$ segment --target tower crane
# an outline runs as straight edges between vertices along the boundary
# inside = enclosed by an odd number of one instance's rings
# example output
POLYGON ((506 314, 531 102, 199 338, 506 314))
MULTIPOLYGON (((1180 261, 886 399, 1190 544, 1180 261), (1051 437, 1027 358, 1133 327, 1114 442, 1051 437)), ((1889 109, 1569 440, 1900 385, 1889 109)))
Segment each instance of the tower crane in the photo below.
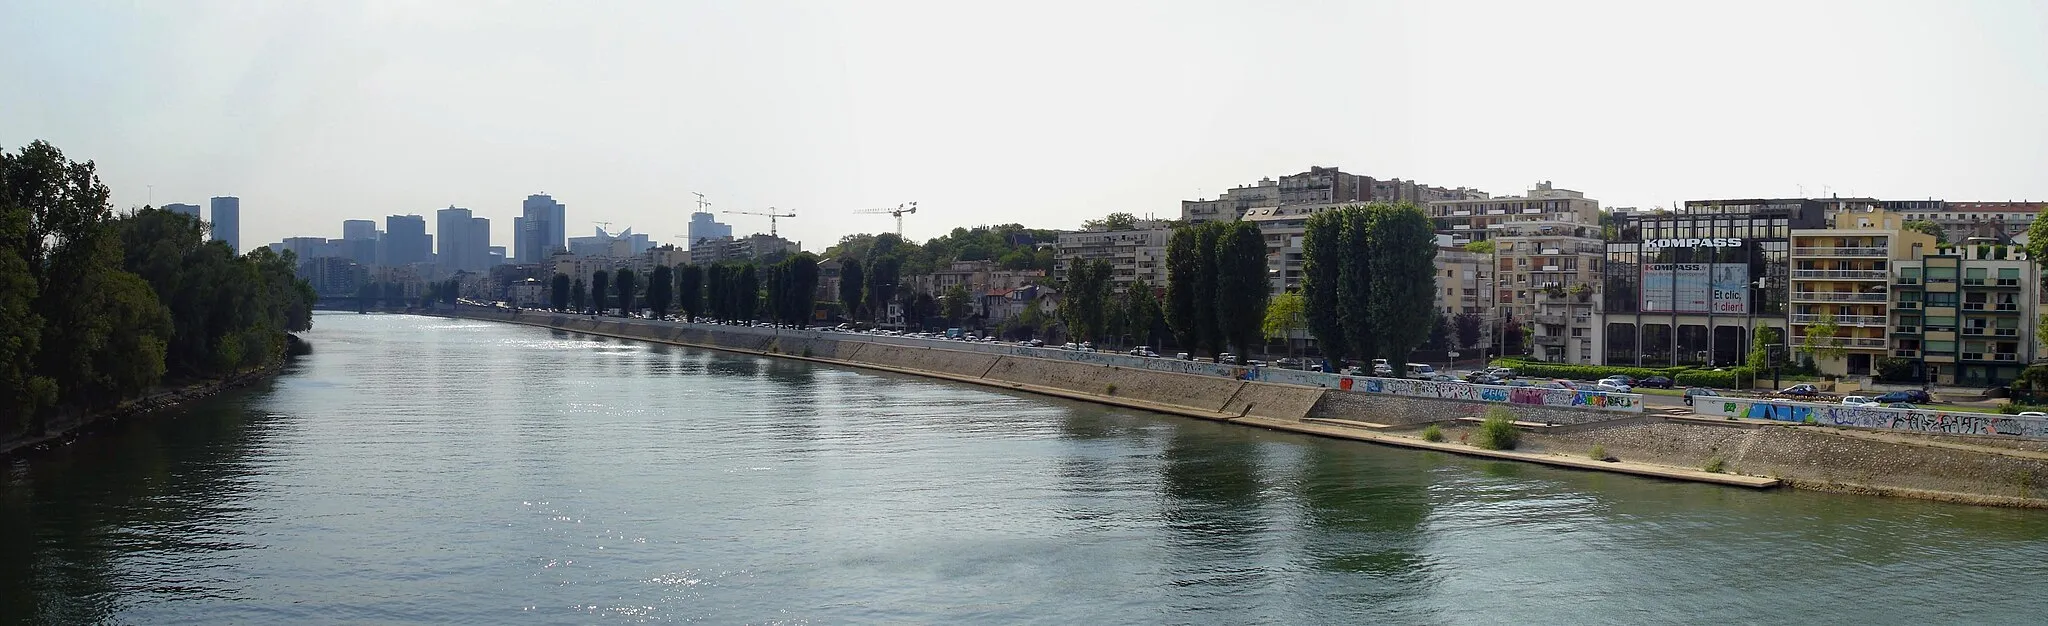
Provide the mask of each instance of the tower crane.
POLYGON ((855 214, 888 214, 894 216, 896 223, 896 233, 901 239, 903 232, 903 215, 908 214, 914 214, 917 210, 917 202, 908 202, 895 208, 867 209, 854 211, 855 214))
POLYGON ((757 211, 746 211, 726 210, 721 212, 728 214, 743 214, 769 217, 771 221, 771 236, 779 236, 777 233, 777 218, 792 218, 796 216, 795 212, 785 213, 781 213, 774 207, 770 207, 767 211, 763 212, 757 211))

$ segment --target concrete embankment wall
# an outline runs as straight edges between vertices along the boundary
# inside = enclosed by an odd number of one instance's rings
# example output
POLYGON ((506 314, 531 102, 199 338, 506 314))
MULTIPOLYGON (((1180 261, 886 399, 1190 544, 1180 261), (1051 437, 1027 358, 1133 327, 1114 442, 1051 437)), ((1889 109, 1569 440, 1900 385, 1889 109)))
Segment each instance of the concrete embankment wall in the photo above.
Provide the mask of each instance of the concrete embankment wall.
POLYGON ((825 333, 718 326, 684 326, 655 322, 529 312, 463 309, 459 316, 536 325, 565 330, 733 351, 788 357, 919 374, 1212 419, 1248 416, 1293 421, 1303 418, 1325 393, 1324 389, 1282 384, 1244 381, 1218 376, 1150 370, 1081 361, 1029 357, 992 351, 955 350, 928 342, 893 343, 866 337, 842 340, 825 333))

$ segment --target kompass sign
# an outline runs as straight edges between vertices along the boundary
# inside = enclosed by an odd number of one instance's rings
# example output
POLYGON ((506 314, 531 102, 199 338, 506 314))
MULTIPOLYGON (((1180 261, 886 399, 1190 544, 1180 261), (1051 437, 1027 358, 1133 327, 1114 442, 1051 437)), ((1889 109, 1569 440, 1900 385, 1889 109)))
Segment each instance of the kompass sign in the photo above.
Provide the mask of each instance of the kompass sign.
POLYGON ((1741 247, 1743 243, 1743 238, 1668 238, 1664 239, 1647 239, 1642 242, 1643 248, 1688 247, 1701 247, 1718 248, 1741 247))

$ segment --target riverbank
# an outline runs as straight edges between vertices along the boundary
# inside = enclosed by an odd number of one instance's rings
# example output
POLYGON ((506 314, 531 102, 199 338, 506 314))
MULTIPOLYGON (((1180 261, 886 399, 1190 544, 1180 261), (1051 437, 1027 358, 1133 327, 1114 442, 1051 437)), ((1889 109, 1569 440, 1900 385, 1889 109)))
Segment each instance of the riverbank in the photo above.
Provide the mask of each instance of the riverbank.
POLYGON ((267 367, 240 373, 226 378, 196 382, 179 387, 164 389, 145 397, 124 402, 118 406, 71 419, 51 422, 45 434, 27 435, 0 442, 0 461, 65 445, 96 430, 116 424, 125 419, 142 418, 184 406, 192 402, 268 380, 280 373, 290 357, 286 356, 267 367))
POLYGON ((528 312, 463 310, 445 316, 508 322, 580 333, 909 374, 1261 428, 1485 458, 1749 488, 1785 486, 1809 490, 1890 496, 2005 507, 2048 508, 2048 455, 2012 446, 2018 440, 1946 437, 1809 426, 1759 420, 1713 420, 1656 413, 1617 413, 1583 408, 1493 403, 1383 394, 950 349, 942 341, 925 346, 880 343, 858 335, 760 329, 528 312), (1525 425, 1520 449, 1495 452, 1457 443, 1487 406, 1508 406, 1525 425), (1420 431, 1433 423, 1449 434, 1446 442, 1425 442, 1420 431), (1596 446, 1612 461, 1590 458, 1596 446))

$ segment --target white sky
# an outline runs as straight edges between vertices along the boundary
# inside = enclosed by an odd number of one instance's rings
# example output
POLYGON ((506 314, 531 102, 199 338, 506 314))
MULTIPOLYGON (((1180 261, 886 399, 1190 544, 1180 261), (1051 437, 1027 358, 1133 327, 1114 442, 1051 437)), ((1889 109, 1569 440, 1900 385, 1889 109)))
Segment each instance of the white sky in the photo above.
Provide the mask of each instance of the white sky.
MULTIPOLYGON (((493 243, 504 245, 525 194, 546 191, 568 205, 572 237, 603 220, 672 241, 703 191, 718 209, 793 209, 782 233, 817 251, 849 232, 885 232, 893 221, 850 211, 919 201, 907 233, 918 241, 957 226, 1009 222, 1065 229, 1110 211, 1177 216, 1178 201, 1318 165, 1509 195, 1546 178, 1614 206, 1649 206, 1700 198, 1848 195, 1963 200, 2048 199, 2048 9, 2040 2, 1707 2, 1350 2, 402 2, 0 0, 0 144, 12 151, 38 137, 99 166, 119 208, 240 195, 245 249, 297 235, 339 237, 341 219, 430 212, 454 203, 493 220, 493 243)), ((766 218, 725 214, 738 232, 766 231, 766 218)))

